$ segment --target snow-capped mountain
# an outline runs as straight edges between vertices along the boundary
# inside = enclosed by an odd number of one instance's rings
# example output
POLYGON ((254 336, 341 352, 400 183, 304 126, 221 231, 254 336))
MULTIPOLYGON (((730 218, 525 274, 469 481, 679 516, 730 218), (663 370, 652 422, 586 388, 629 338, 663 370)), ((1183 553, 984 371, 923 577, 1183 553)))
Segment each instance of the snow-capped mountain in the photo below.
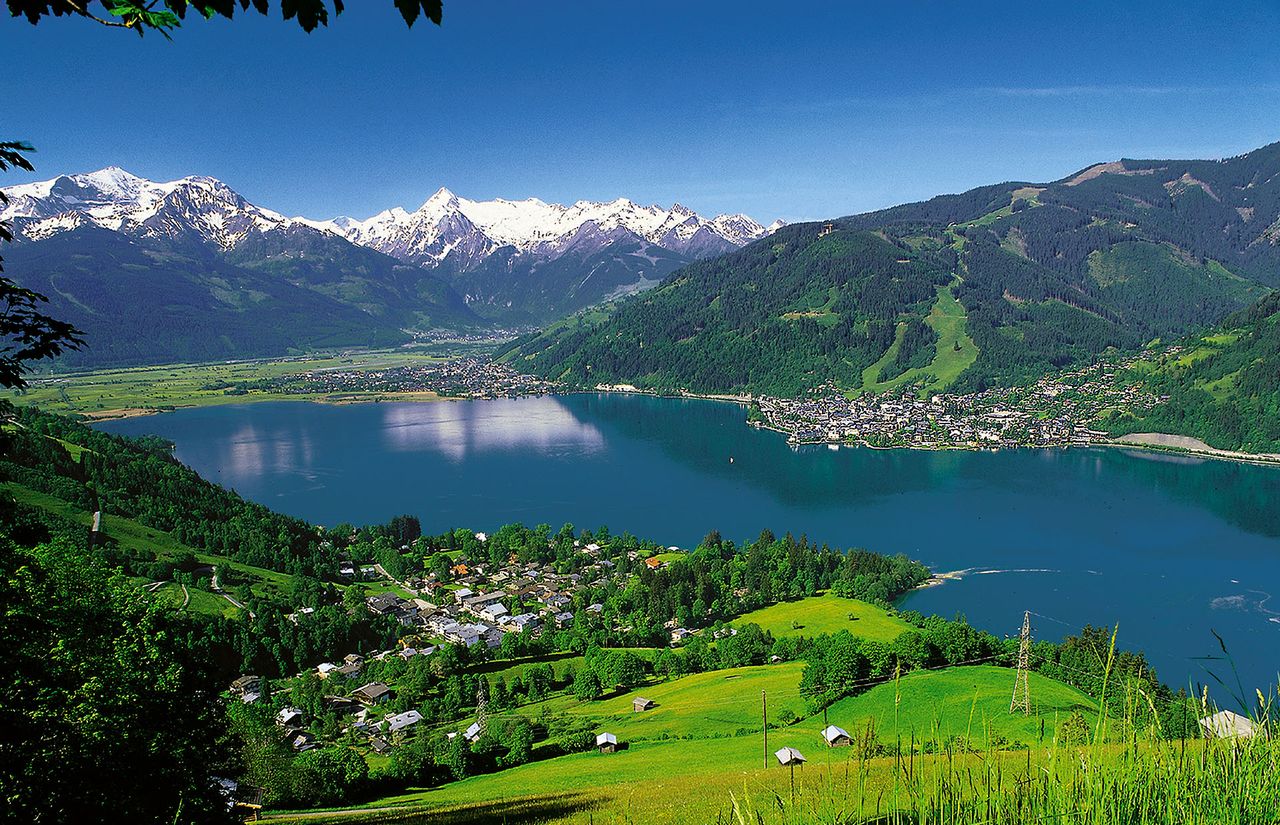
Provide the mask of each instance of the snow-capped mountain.
POLYGON ((290 224, 290 219, 252 204, 222 182, 210 177, 194 176, 163 183, 150 182, 114 166, 96 172, 59 177, 52 180, 5 188, 10 203, 0 210, 0 220, 12 221, 19 236, 36 241, 81 226, 94 225, 138 238, 194 238, 225 250, 232 249, 248 235, 290 224))
POLYGON ((223 249, 232 249, 249 234, 299 224, 340 235, 348 240, 417 264, 434 265, 455 254, 464 257, 454 268, 465 268, 504 246, 541 257, 556 257, 561 250, 580 242, 583 227, 590 224, 603 239, 620 237, 613 230, 621 229, 643 241, 691 257, 702 257, 745 245, 782 225, 779 221, 767 229, 746 215, 732 214, 706 219, 678 203, 669 208, 638 205, 623 197, 609 202, 579 201, 568 207, 535 199, 473 201, 441 188, 412 213, 398 206, 361 221, 345 217, 324 221, 288 217, 251 203, 221 181, 200 175, 167 182, 152 182, 113 166, 98 171, 5 188, 10 204, 0 209, 0 220, 12 221, 23 238, 38 239, 87 224, 142 237, 173 237, 192 234, 223 249))
POLYGON ((535 199, 475 201, 460 197, 442 187, 413 212, 397 207, 361 221, 345 217, 312 225, 332 230, 355 242, 421 265, 438 265, 451 255, 462 258, 453 262, 455 269, 467 269, 501 247, 513 247, 517 252, 543 258, 556 258, 567 248, 581 246, 584 226, 599 231, 586 233, 614 241, 627 235, 670 251, 696 258, 727 252, 766 235, 769 230, 743 214, 723 215, 707 220, 678 203, 669 208, 638 205, 623 197, 609 202, 579 201, 568 207, 535 199))
POLYGON ((323 239, 367 248, 419 269, 435 271, 490 320, 538 324, 593 303, 648 288, 684 263, 732 251, 775 230, 781 221, 767 229, 745 215, 732 214, 706 218, 681 205, 644 207, 624 198, 607 202, 579 201, 567 207, 535 199, 474 201, 441 188, 412 213, 398 206, 363 220, 341 217, 329 220, 291 218, 251 203, 223 182, 203 175, 156 183, 113 167, 5 188, 9 203, 0 205, 0 220, 10 222, 19 240, 39 241, 88 226, 114 231, 134 240, 210 250, 235 257, 237 262, 270 248, 275 260, 349 256, 323 239))

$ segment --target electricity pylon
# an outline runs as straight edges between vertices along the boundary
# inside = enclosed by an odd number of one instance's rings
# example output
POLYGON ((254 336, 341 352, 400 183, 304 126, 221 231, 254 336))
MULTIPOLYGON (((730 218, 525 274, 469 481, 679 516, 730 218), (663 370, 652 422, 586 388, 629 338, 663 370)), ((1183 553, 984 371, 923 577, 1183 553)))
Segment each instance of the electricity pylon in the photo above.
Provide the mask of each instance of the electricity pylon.
POLYGON ((1010 709, 1011 714, 1016 713, 1020 708, 1024 714, 1029 716, 1031 704, 1028 673, 1029 669, 1031 634, 1030 611, 1025 611, 1020 637, 1020 642, 1018 658, 1017 671, 1010 709))

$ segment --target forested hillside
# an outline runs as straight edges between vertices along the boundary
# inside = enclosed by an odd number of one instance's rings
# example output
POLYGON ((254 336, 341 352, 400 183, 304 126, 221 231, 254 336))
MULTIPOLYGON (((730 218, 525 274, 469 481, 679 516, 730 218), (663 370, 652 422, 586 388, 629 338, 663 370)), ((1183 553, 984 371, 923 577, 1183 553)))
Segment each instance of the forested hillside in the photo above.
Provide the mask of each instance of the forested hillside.
POLYGON ((522 368, 578 384, 629 383, 648 388, 792 394, 832 380, 846 390, 877 390, 907 382, 931 390, 969 391, 1021 382, 1087 360, 1110 347, 1129 348, 1158 337, 1176 337, 1218 322, 1280 284, 1280 143, 1245 155, 1221 161, 1122 161, 1094 166, 1052 184, 1006 183, 821 224, 793 225, 728 256, 682 268, 651 292, 621 303, 609 319, 575 318, 510 347, 504 356, 522 368))
POLYGON ((1170 400, 1138 418, 1128 411, 1112 417, 1107 424, 1114 433, 1151 432, 1177 433, 1196 437, 1219 449, 1280 453, 1280 293, 1272 293, 1256 304, 1228 318, 1219 331, 1187 341, 1179 350, 1152 363, 1144 362, 1135 367, 1128 380, 1145 382, 1152 391, 1169 396, 1170 400))
POLYGON ((425 272, 398 264, 386 256, 311 232, 312 242, 327 247, 308 256, 304 238, 287 242, 282 231, 254 240, 225 258, 194 247, 136 241, 98 227, 84 227, 34 243, 13 244, 5 253, 5 268, 20 274, 22 284, 50 298, 47 312, 82 329, 88 345, 83 351, 64 355, 62 363, 74 367, 202 361, 284 354, 321 348, 394 345, 409 339, 403 329, 436 325, 463 326, 481 323, 447 285, 425 272))

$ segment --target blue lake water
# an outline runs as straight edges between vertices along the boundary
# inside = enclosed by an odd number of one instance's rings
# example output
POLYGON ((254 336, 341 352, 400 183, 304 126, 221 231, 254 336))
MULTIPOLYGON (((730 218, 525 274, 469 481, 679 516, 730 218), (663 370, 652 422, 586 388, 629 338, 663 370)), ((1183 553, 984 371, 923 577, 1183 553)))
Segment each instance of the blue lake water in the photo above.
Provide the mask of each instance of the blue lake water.
POLYGON ((1222 655, 1211 629, 1223 636, 1247 688, 1276 684, 1280 657, 1280 564, 1280 469, 1110 448, 984 452, 790 448, 781 435, 746 427, 744 409, 732 403, 584 393, 562 397, 449 402, 335 405, 289 402, 211 407, 105 423, 100 428, 125 435, 157 434, 177 443, 177 457, 210 479, 275 509, 325 525, 382 522, 399 513, 417 514, 428 532, 462 525, 483 531, 511 521, 611 528, 690 548, 712 528, 737 541, 754 537, 763 527, 837 545, 907 553, 939 571, 968 570, 960 579, 908 595, 904 606, 949 616, 961 611, 976 625, 1000 634, 1018 632, 1023 609, 1035 611, 1035 635, 1054 639, 1085 623, 1118 625, 1122 645, 1144 649, 1167 683, 1214 682, 1206 668, 1234 684, 1228 664, 1202 658, 1222 655))

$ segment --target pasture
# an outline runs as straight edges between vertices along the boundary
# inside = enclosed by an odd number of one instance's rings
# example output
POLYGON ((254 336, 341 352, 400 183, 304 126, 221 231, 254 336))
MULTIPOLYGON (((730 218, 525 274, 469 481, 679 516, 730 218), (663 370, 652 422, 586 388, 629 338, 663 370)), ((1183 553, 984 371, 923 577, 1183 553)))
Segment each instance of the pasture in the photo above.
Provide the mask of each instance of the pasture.
POLYGON ((777 604, 748 613, 734 620, 733 624, 742 625, 754 622, 776 638, 801 635, 810 637, 847 630, 854 635, 874 641, 889 642, 911 626, 886 610, 864 602, 839 597, 831 593, 777 604))

